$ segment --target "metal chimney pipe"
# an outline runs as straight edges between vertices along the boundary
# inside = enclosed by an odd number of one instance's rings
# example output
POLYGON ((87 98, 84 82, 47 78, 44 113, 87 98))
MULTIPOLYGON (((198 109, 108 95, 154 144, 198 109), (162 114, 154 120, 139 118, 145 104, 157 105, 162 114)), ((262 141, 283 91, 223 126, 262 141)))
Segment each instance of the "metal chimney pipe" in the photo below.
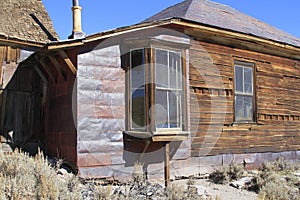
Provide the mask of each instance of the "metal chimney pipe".
POLYGON ((73 0, 73 6, 79 6, 79 1, 77 0, 73 0))
POLYGON ((68 39, 77 39, 85 37, 85 33, 82 31, 81 14, 82 8, 83 7, 79 6, 79 0, 73 0, 73 5, 72 9, 73 17, 73 26, 72 35, 68 37, 70 38, 68 39))

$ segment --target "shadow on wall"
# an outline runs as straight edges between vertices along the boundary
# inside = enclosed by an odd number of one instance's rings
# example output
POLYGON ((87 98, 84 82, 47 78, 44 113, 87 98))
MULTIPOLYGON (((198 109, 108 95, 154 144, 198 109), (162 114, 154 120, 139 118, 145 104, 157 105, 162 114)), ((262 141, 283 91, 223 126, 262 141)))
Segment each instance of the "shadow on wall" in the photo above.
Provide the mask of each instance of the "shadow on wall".
MULTIPOLYGON (((123 139, 124 143, 124 147, 123 158, 125 161, 125 165, 126 167, 130 166, 134 166, 134 163, 137 162, 142 163, 144 167, 144 170, 147 171, 148 166, 151 164, 163 163, 165 160, 165 150, 164 143, 162 142, 135 141, 131 141, 124 137, 123 139)), ((182 143, 182 141, 173 141, 175 142, 170 142, 170 159, 171 161, 182 143)))
POLYGON ((44 145, 44 141, 43 110, 42 102, 43 100, 43 90, 44 84, 32 66, 25 63, 18 64, 17 58, 19 53, 16 53, 16 57, 12 59, 3 62, 0 80, 1 80, 0 105, 0 137, 1 135, 0 142, 5 143, 10 145, 11 149, 20 148, 30 154, 34 154, 38 152, 38 148, 43 149, 44 145))
POLYGON ((30 15, 35 22, 37 23, 47 36, 50 41, 58 41, 58 39, 53 36, 43 24, 34 14, 30 14, 30 15))

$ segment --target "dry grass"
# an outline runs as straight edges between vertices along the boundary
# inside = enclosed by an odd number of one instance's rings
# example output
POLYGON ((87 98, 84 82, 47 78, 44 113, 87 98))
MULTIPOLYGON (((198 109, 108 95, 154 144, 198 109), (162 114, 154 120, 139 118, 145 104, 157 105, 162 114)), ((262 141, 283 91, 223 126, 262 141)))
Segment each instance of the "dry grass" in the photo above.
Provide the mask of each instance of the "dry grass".
POLYGON ((10 154, 5 154, 0 150, 0 199, 81 199, 80 187, 80 183, 77 177, 72 175, 69 176, 65 179, 59 178, 55 169, 51 168, 48 163, 44 158, 41 152, 35 157, 31 157, 18 151, 16 151, 10 154))
MULTIPOLYGON (((139 163, 135 163, 134 171, 132 175, 133 181, 122 186, 115 188, 111 186, 103 186, 92 183, 82 183, 77 176, 71 174, 59 175, 57 167, 51 167, 41 152, 36 157, 31 157, 21 152, 17 151, 10 154, 4 154, 0 149, 0 200, 11 199, 31 199, 63 199, 120 199, 150 199, 153 197, 156 199, 189 199, 200 200, 204 198, 197 194, 197 189, 194 185, 195 181, 191 178, 187 183, 187 189, 175 185, 166 189, 159 185, 151 185, 146 179, 143 170, 143 165, 139 163)), ((284 199, 299 200, 299 180, 294 174, 296 167, 282 159, 279 159, 273 163, 267 162, 263 164, 260 170, 249 187, 259 193, 261 199, 266 200, 284 199)), ((224 183, 241 178, 244 172, 243 168, 238 165, 232 165, 215 171, 210 177, 215 183, 224 183)), ((208 199, 213 199, 209 196, 208 199)), ((217 196, 216 199, 221 199, 217 196)))
POLYGON ((287 199, 292 200, 300 200, 300 195, 298 186, 300 182, 298 178, 293 174, 298 168, 292 163, 287 161, 282 158, 278 158, 275 162, 267 162, 263 163, 262 168, 261 166, 260 172, 253 181, 252 187, 260 194, 260 198, 266 200, 283 200, 287 199))
MULTIPOLYGON (((248 189, 256 192, 259 194, 259 198, 263 200, 300 200, 300 193, 299 189, 300 185, 300 181, 298 177, 295 176, 294 172, 299 170, 295 164, 288 162, 282 158, 278 158, 275 162, 264 162, 259 170, 259 173, 254 176, 251 183, 247 187, 248 189)), ((233 180, 237 180, 241 178, 244 173, 244 171, 242 167, 238 165, 229 165, 216 170, 210 174, 210 180, 218 184, 225 184, 233 180)))
POLYGON ((201 199, 192 187, 193 181, 189 181, 189 188, 186 190, 175 186, 171 188, 165 189, 161 186, 157 184, 155 185, 150 184, 146 179, 143 170, 143 165, 139 163, 135 163, 134 171, 132 175, 133 181, 122 186, 115 187, 98 185, 92 182, 86 183, 81 182, 77 176, 67 173, 62 175, 58 167, 51 167, 41 152, 36 157, 32 157, 19 151, 15 151, 10 154, 4 154, 0 149, 0 200, 13 199, 17 200, 22 199, 28 200, 35 199, 39 199, 43 200, 50 199, 56 200, 57 199, 64 200, 91 199, 95 200, 100 199, 104 200, 117 199, 151 199, 152 197, 156 199, 201 199))
POLYGON ((242 166, 241 165, 231 164, 232 165, 222 167, 222 168, 216 170, 210 174, 209 179, 215 183, 218 184, 224 184, 229 182, 230 181, 237 180, 241 178, 244 173, 244 170, 242 166))

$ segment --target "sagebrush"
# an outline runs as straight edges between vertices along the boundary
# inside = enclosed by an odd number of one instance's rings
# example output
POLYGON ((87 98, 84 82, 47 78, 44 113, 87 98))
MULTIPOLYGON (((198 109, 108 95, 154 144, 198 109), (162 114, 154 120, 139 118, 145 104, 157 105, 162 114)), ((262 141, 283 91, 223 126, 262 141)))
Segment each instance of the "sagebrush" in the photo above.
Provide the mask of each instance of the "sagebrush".
POLYGON ((285 199, 294 200, 300 200, 300 195, 298 186, 300 182, 298 177, 296 177, 294 172, 299 169, 296 165, 292 163, 287 161, 280 157, 273 162, 264 162, 261 167, 259 173, 254 178, 250 187, 253 190, 260 194, 260 197, 265 200, 287 200, 285 199))
POLYGON ((234 164, 232 164, 228 166, 224 166, 221 168, 216 170, 210 174, 209 179, 215 183, 220 184, 224 184, 228 182, 233 180, 237 180, 241 178, 244 173, 244 168, 240 165, 234 164))
POLYGON ((9 154, 5 154, 0 150, 0 199, 82 199, 81 197, 80 182, 76 176, 71 175, 65 178, 66 179, 59 178, 55 169, 51 167, 41 152, 36 156, 32 157, 17 150, 9 154))
POLYGON ((146 177, 143 171, 143 165, 137 162, 132 175, 133 181, 125 184, 116 186, 112 185, 108 185, 104 186, 93 181, 85 182, 81 180, 75 175, 69 173, 61 174, 60 164, 53 166, 50 165, 44 155, 40 152, 34 158, 18 150, 8 154, 3 153, 0 148, 0 200, 12 199, 16 200, 23 199, 27 200, 36 199, 70 200, 85 199, 99 200, 102 199, 108 200, 115 199, 156 199, 192 199, 194 200, 203 199, 201 196, 197 195, 197 191, 192 187, 193 181, 191 180, 187 190, 174 186, 166 189, 158 184, 150 184, 146 179, 146 177))

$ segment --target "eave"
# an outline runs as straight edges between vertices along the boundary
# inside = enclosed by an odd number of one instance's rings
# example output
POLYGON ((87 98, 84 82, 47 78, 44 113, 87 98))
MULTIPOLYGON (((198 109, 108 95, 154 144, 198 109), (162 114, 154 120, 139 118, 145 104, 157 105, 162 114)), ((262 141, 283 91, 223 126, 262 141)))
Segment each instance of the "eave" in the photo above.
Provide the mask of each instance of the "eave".
POLYGON ((219 28, 203 24, 199 24, 186 20, 180 19, 176 19, 178 20, 173 20, 173 24, 185 27, 185 34, 194 36, 211 41, 216 43, 220 43, 224 45, 235 46, 236 48, 240 48, 262 53, 294 59, 300 60, 300 47, 280 42, 247 34, 219 28), (225 38, 221 40, 213 39, 213 37, 218 38, 225 38))
POLYGON ((87 43, 89 43, 109 38, 121 35, 128 33, 133 33, 131 32, 146 30, 146 29, 158 27, 166 25, 172 24, 172 20, 167 20, 165 21, 153 22, 147 23, 143 23, 130 26, 123 27, 95 34, 87 36, 87 37, 79 39, 62 41, 56 42, 52 42, 46 45, 46 49, 51 51, 56 50, 81 46, 87 43))
POLYGON ((14 46, 22 47, 32 49, 41 48, 46 45, 46 43, 33 41, 29 40, 26 40, 18 38, 2 35, 0 35, 0 44, 14 46))
POLYGON ((230 30, 223 29, 218 27, 211 26, 206 24, 201 24, 190 21, 184 19, 176 18, 172 18, 159 21, 142 23, 130 26, 123 27, 112 30, 107 31, 88 36, 84 38, 77 40, 70 40, 59 42, 53 42, 48 44, 46 48, 51 51, 56 50, 81 46, 85 44, 129 33, 146 30, 152 28, 168 26, 172 26, 173 25, 183 27, 185 32, 184 33, 191 36, 199 36, 200 39, 203 39, 217 43, 223 43, 223 45, 237 45, 236 48, 242 48, 262 53, 300 60, 300 47, 256 36, 230 30), (227 39, 225 40, 219 38, 221 38, 227 39), (214 39, 214 37, 219 39, 214 39))

